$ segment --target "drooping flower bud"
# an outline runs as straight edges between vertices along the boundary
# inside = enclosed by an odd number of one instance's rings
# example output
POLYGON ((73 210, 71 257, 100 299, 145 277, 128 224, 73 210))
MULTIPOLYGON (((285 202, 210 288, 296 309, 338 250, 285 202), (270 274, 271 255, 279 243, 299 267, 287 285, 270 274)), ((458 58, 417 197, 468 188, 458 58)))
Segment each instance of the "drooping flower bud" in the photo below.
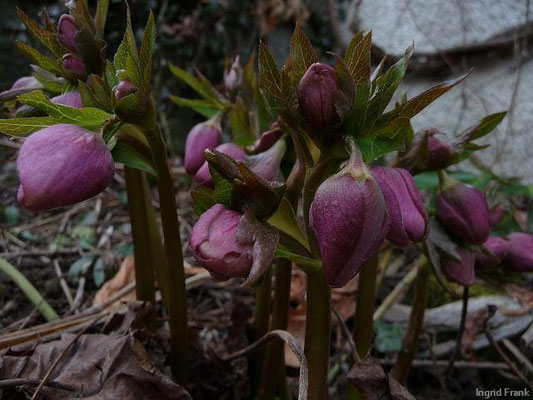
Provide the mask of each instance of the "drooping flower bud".
POLYGON ((420 194, 412 176, 407 170, 401 168, 373 167, 371 173, 378 184, 383 194, 391 223, 387 239, 398 246, 404 247, 408 246, 411 242, 418 242, 422 241, 426 238, 429 231, 429 219, 420 194))
POLYGON ((57 104, 71 107, 76 108, 82 108, 83 106, 82 102, 81 93, 77 90, 73 90, 75 91, 70 91, 65 93, 61 95, 56 96, 50 99, 51 102, 57 104))
POLYGON ((85 63, 79 58, 70 53, 63 56, 63 67, 69 79, 85 79, 87 72, 85 63))
POLYGON ((311 206, 309 216, 310 226, 314 233, 319 244, 324 270, 328 284, 334 287, 339 287, 344 285, 357 274, 365 262, 376 252, 387 236, 390 223, 387 214, 385 201, 379 187, 369 171, 362 161, 357 149, 354 149, 351 158, 345 167, 337 174, 327 179, 318 187, 311 206))
MULTIPOLYGON (((223 143, 214 149, 220 152, 229 156, 238 162, 242 162, 246 155, 243 149, 239 146, 233 143, 223 143)), ((209 164, 205 160, 201 167, 197 171, 195 176, 195 180, 199 183, 205 186, 210 188, 214 187, 214 183, 209 170, 209 164)))
POLYGON ((77 48, 76 37, 79 31, 79 28, 76 19, 71 15, 67 14, 63 14, 60 18, 58 24, 59 40, 66 48, 75 53, 77 53, 77 48))
POLYGON ((209 148, 215 148, 220 143, 222 134, 219 119, 217 118, 195 125, 189 133, 186 140, 185 147, 184 164, 186 172, 191 175, 195 174, 205 161, 204 155, 204 151, 209 148))
POLYGON ((449 145, 445 142, 435 137, 435 135, 441 133, 435 130, 434 129, 428 136, 428 142, 427 140, 428 150, 428 160, 427 165, 429 170, 435 170, 444 168, 451 156, 451 150, 449 145))
POLYGON ((315 63, 311 65, 298 84, 297 91, 300 113, 310 122, 313 127, 319 131, 323 131, 328 127, 339 121, 339 116, 335 107, 335 98, 338 91, 338 81, 336 72, 331 66, 321 63, 315 63))
POLYGON ((240 85, 242 81, 242 77, 243 73, 242 68, 240 64, 240 57, 236 56, 234 61, 229 70, 225 74, 224 78, 224 82, 225 88, 227 93, 233 93, 240 85))
POLYGON ((194 256, 209 272, 215 279, 225 280, 238 277, 248 277, 253 263, 252 250, 253 244, 243 245, 237 242, 237 229, 241 219, 242 215, 235 211, 225 209, 223 205, 216 204, 202 214, 192 230, 190 242, 192 252, 194 256))
POLYGON ((500 202, 494 206, 489 210, 489 215, 490 223, 491 227, 499 223, 505 214, 507 210, 507 208, 504 202, 500 202))
POLYGON ((460 248, 457 251, 461 258, 461 263, 448 258, 443 260, 442 264, 443 268, 442 270, 445 276, 452 282, 465 286, 471 286, 475 281, 475 256, 471 251, 460 248))
POLYGON ((20 181, 20 186, 18 192, 18 200, 25 208, 35 211, 46 210, 77 203, 94 196, 103 190, 113 179, 115 169, 111 154, 105 142, 93 132, 79 126, 67 124, 58 124, 43 129, 34 133, 25 140, 20 150, 17 160, 17 169, 20 181))
POLYGON ((116 100, 119 101, 123 98, 138 91, 138 87, 134 85, 134 84, 127 80, 121 80, 117 86, 113 89, 113 93, 116 100))
POLYGON ((25 77, 18 78, 13 84, 10 90, 36 89, 42 88, 43 86, 42 85, 35 77, 31 76, 23 76, 25 77))
POLYGON ((436 209, 437 215, 446 229, 458 238, 467 243, 476 244, 482 244, 487 240, 490 233, 490 224, 488 206, 485 194, 472 186, 456 181, 443 174, 444 176, 441 180, 441 189, 436 198, 436 209))
POLYGON ((510 242, 501 237, 491 236, 483 245, 491 254, 491 255, 479 252, 475 254, 475 263, 476 267, 483 268, 491 268, 499 265, 509 252, 510 246, 510 242))
POLYGON ((262 133, 260 137, 256 140, 252 146, 251 145, 252 150, 258 153, 266 151, 272 147, 281 137, 283 135, 283 131, 279 127, 276 122, 271 125, 271 129, 268 130, 262 133))
POLYGON ((284 178, 281 172, 280 165, 285 154, 286 146, 285 140, 279 141, 267 151, 248 157, 245 162, 252 172, 268 181, 273 181, 282 182, 284 178))
POLYGON ((510 242, 510 249, 504 261, 504 263, 514 270, 520 272, 533 272, 533 235, 520 232, 515 232, 508 235, 507 238, 510 242))

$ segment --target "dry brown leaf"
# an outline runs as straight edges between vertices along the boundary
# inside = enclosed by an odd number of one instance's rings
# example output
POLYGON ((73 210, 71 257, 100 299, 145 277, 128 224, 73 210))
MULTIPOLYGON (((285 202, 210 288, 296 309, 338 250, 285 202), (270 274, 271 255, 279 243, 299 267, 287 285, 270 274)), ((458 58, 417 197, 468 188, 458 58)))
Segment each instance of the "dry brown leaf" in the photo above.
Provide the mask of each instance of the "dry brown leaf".
MULTIPOLYGON (((102 286, 96 294, 93 300, 93 306, 98 306, 105 303, 109 298, 135 280, 135 265, 133 256, 128 256, 123 261, 116 275, 102 286)), ((120 307, 121 301, 133 301, 136 299, 136 292, 133 290, 122 297, 119 301, 112 304, 107 309, 120 307)))
POLYGON ((503 314, 511 316, 518 315, 522 315, 528 313, 533 307, 533 290, 513 284, 505 286, 510 297, 518 299, 522 305, 522 307, 518 309, 511 310, 505 309, 499 309, 503 314))
MULTIPOLYGON (((53 372, 48 382, 41 390, 42 397, 50 400, 69 399, 104 400, 112 399, 131 400, 141 399, 146 400, 187 400, 192 398, 187 392, 156 368, 142 344, 131 333, 126 335, 85 334, 79 337, 65 354, 53 372)), ((35 382, 43 378, 61 352, 71 344, 76 335, 72 334, 64 334, 61 339, 39 345, 29 352, 21 352, 14 349, 0 358, 0 379, 24 379, 35 382)), ((29 395, 33 394, 35 386, 25 385, 11 390, 11 396, 14 390, 22 391, 29 395)), ((4 392, 9 399, 9 393, 4 392)))
POLYGON ((483 307, 475 312, 468 314, 465 321, 465 325, 461 342, 461 354, 464 356, 468 355, 477 336, 483 329, 484 323, 487 317, 488 313, 488 307, 483 307))

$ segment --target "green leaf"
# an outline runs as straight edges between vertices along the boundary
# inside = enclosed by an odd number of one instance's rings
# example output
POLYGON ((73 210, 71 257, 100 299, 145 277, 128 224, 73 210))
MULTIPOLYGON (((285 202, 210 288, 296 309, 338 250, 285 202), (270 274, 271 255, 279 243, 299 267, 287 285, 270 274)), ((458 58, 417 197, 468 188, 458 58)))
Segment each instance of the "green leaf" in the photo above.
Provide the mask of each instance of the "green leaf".
POLYGON ((64 48, 59 42, 55 34, 43 28, 36 23, 26 14, 19 8, 17 8, 17 12, 19 17, 22 21, 30 33, 57 57, 61 57, 64 52, 64 48))
POLYGON ((95 22, 94 22, 97 34, 99 38, 104 38, 105 25, 106 23, 109 4, 109 0, 97 0, 97 6, 95 16, 95 22))
POLYGON ((199 186, 191 191, 191 196, 194 202, 193 207, 194 212, 198 215, 200 215, 217 203, 214 197, 214 191, 210 189, 203 186, 199 186))
POLYGON ((469 128, 463 133, 459 136, 468 135, 469 141, 475 140, 480 138, 486 135, 495 129, 501 122, 505 118, 507 111, 491 114, 485 117, 477 124, 469 128))
POLYGON ((299 24, 297 24, 291 38, 290 43, 291 73, 291 79, 295 82, 299 82, 300 80, 308 69, 313 63, 318 62, 318 57, 312 45, 299 24))
POLYGON ((370 81, 371 57, 371 52, 372 33, 371 31, 364 36, 362 32, 358 33, 352 38, 345 55, 345 60, 349 71, 354 80, 356 86, 360 86, 370 81))
POLYGON ((52 125, 58 124, 62 122, 59 119, 51 117, 30 117, 28 118, 0 119, 0 132, 12 136, 17 137, 21 137, 26 136, 32 133, 52 125))
POLYGON ((271 54, 265 44, 261 41, 259 45, 258 63, 260 82, 260 88, 265 89, 266 95, 271 107, 281 106, 283 104, 283 100, 281 82, 281 76, 277 66, 271 54))
POLYGON ((154 15, 150 9, 149 17, 144 31, 144 35, 142 40, 140 52, 140 65, 143 78, 143 82, 146 88, 148 89, 150 85, 152 64, 152 59, 153 49, 155 41, 156 31, 154 15))
POLYGON ((22 42, 16 41, 15 44, 21 53, 35 63, 45 70, 60 76, 63 74, 62 69, 59 63, 55 60, 42 54, 38 51, 30 46, 22 42))
POLYGON ((96 287, 98 287, 102 286, 105 281, 105 264, 104 260, 100 256, 94 264, 93 269, 93 281, 96 287))
POLYGON ((401 324, 397 323, 387 323, 383 321, 375 321, 374 324, 374 331, 376 332, 375 343, 376 348, 379 352, 384 353, 390 353, 399 352, 402 348, 402 341, 404 333, 406 329, 401 324))
POLYGON ((60 121, 62 123, 68 123, 78 125, 90 129, 99 129, 112 115, 102 110, 95 108, 81 108, 81 109, 55 104, 50 101, 42 91, 35 91, 30 93, 19 96, 18 100, 25 104, 43 111, 60 121))
POLYGON ((210 101, 214 104, 218 106, 222 105, 220 101, 216 95, 212 86, 210 82, 202 76, 203 77, 197 78, 186 71, 176 66, 171 63, 169 67, 172 73, 182 81, 189 86, 204 99, 210 101))
POLYGON ((119 140, 112 151, 112 155, 115 162, 124 164, 129 167, 140 169, 153 175, 153 176, 157 176, 157 173, 152 164, 151 160, 147 159, 144 155, 133 147, 119 140))
POLYGON ((108 85, 106 81, 99 76, 91 74, 87 80, 87 84, 91 90, 98 104, 98 108, 100 108, 106 111, 111 113, 113 112, 112 99, 112 94, 111 89, 108 85))
POLYGON ((87 256, 85 257, 81 257, 71 264, 67 274, 67 278, 70 283, 76 284, 81 276, 87 273, 94 260, 94 256, 87 256))
POLYGON ((402 147, 402 142, 397 140, 384 137, 368 137, 364 138, 358 139, 356 141, 359 148, 363 156, 363 160, 368 163, 374 160, 387 153, 400 150, 402 147))
POLYGON ((317 271, 322 268, 322 264, 320 261, 296 254, 293 253, 287 250, 279 247, 276 251, 276 258, 285 258, 293 262, 300 267, 305 270, 317 271))
POLYGON ((400 115, 405 117, 412 118, 438 98, 463 81, 468 75, 468 73, 456 79, 437 85, 410 99, 404 104, 401 107, 400 115))
POLYGON ((171 95, 170 98, 173 102, 179 106, 183 107, 187 107, 208 118, 211 118, 218 113, 220 109, 215 105, 208 100, 196 99, 188 99, 176 96, 171 95))
POLYGON ((298 225, 294 211, 287 199, 283 198, 276 212, 268 219, 268 223, 270 224, 280 231, 294 238, 308 250, 309 250, 309 245, 305 236, 298 225))
POLYGON ((63 93, 66 83, 64 79, 60 78, 36 65, 32 65, 33 72, 33 76, 42 84, 45 90, 54 94, 59 94, 63 93))
POLYGON ((248 117, 248 113, 243 104, 242 99, 238 98, 237 99, 234 106, 230 112, 229 117, 231 124, 233 139, 234 142, 239 145, 242 146, 253 144, 256 138, 250 126, 249 118, 248 117))

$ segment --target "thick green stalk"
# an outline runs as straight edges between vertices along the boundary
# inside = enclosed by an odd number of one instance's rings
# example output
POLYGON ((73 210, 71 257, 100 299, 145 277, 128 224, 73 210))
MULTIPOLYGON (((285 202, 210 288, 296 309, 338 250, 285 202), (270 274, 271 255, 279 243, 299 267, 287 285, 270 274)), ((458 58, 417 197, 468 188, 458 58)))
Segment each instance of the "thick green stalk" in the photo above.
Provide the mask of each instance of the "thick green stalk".
POLYGON ((429 268, 427 258, 422 255, 419 261, 418 271, 415 286, 411 311, 408 325, 402 341, 402 350, 398 355, 395 363, 392 369, 391 373, 394 378, 401 383, 404 383, 406 379, 417 349, 418 339, 422 330, 424 315, 426 306, 429 272, 429 268))
POLYGON ((169 291, 169 306, 167 310, 169 315, 172 371, 182 386, 186 386, 188 378, 188 338, 187 315, 187 298, 180 233, 179 230, 175 192, 167 160, 166 148, 158 125, 151 131, 145 132, 152 150, 154 162, 158 175, 158 186, 165 252, 168 263, 167 280, 173 289, 169 291))
POLYGON ((0 271, 9 277, 22 291, 35 306, 46 320, 49 321, 59 318, 55 311, 39 292, 28 280, 22 273, 6 260, 0 257, 0 271))
MULTIPOLYGON (((152 247, 150 241, 146 239, 149 228, 148 213, 147 209, 151 206, 149 198, 146 197, 143 182, 143 171, 125 166, 125 173, 126 187, 128 198, 128 206, 132 230, 132 234, 134 250, 135 264, 136 290, 137 299, 143 301, 147 301, 155 304, 154 267, 153 269, 152 247)), ((151 319, 151 324, 154 328, 155 318, 155 313, 151 319)))
MULTIPOLYGON (((371 348, 373 337, 373 318, 375 303, 375 297, 378 261, 378 254, 376 253, 363 267, 360 273, 357 294, 356 309, 354 327, 354 340, 358 355, 362 358, 366 357, 371 348)), ((352 385, 348 384, 346 398, 350 400, 359 399, 363 398, 357 389, 352 385)))
MULTIPOLYGON (((260 284, 255 293, 256 303, 254 313, 254 321, 253 325, 254 329, 254 341, 265 335, 269 330, 272 293, 272 275, 271 268, 268 268, 264 275, 260 284)), ((266 351, 266 346, 262 346, 251 358, 251 362, 253 369, 254 384, 260 387, 260 379, 264 365, 265 359, 268 353, 266 351)))
MULTIPOLYGON (((275 340, 269 344, 268 343, 266 352, 267 356, 263 367, 258 399, 265 400, 272 400, 277 390, 286 386, 286 380, 284 374, 284 342, 280 340, 275 340), (273 383, 278 381, 278 386, 273 383)), ((277 259, 275 266, 275 276, 274 297, 270 330, 286 330, 288 322, 288 311, 290 296, 291 272, 292 267, 291 262, 285 259, 277 259)))

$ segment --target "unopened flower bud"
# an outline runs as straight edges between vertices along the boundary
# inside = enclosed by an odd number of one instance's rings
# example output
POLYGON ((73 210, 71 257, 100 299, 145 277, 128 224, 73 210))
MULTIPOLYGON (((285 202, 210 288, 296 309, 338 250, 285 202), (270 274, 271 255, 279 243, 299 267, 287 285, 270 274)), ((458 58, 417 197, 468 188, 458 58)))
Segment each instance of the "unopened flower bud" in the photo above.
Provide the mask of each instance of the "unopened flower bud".
POLYGON ((230 278, 243 277, 248 277, 253 263, 252 250, 253 244, 244 245, 237 242, 237 229, 241 219, 242 215, 235 211, 225 209, 223 205, 216 204, 202 214, 192 230, 190 242, 192 253, 201 265, 209 271, 211 275, 217 279, 226 280, 230 278))
POLYGON ((77 90, 73 90, 75 91, 70 91, 65 93, 61 95, 56 96, 50 99, 51 102, 57 104, 71 107, 76 108, 82 108, 83 106, 82 102, 81 93, 77 90))
MULTIPOLYGON (((243 149, 239 146, 233 143, 223 143, 214 149, 220 152, 229 156, 238 162, 242 162, 246 155, 243 149)), ((214 183, 210 173, 208 161, 204 161, 201 167, 197 171, 195 176, 195 180, 199 183, 205 186, 210 188, 214 187, 214 183)))
POLYGON ((420 194, 412 176, 407 170, 401 168, 373 167, 371 173, 378 184, 383 194, 391 223, 387 239, 398 246, 404 247, 408 246, 411 242, 418 242, 422 241, 426 238, 429 231, 429 219, 420 194))
POLYGON ((489 215, 490 223, 491 227, 499 223, 505 214, 507 210, 505 203, 501 202, 493 206, 489 211, 489 215))
POLYGON ((281 137, 283 135, 283 131, 279 128, 277 123, 273 123, 270 130, 264 131, 261 135, 254 143, 252 147, 253 151, 260 153, 266 151, 272 147, 281 137))
POLYGON ((195 174, 205 161, 204 155, 204 151, 209 148, 215 148, 220 143, 222 135, 220 124, 217 120, 212 120, 214 119, 195 125, 188 134, 185 145, 184 164, 186 172, 191 175, 195 174))
POLYGON ((272 147, 266 151, 249 157, 246 159, 246 163, 250 170, 267 181, 273 181, 282 182, 284 178, 281 172, 280 164, 285 154, 286 148, 286 144, 284 140, 278 142, 272 147))
POLYGON ((520 232, 515 232, 508 235, 507 238, 510 242, 510 249, 504 261, 505 265, 508 266, 514 270, 520 272, 533 272, 533 235, 520 232))
POLYGON ((314 233, 319 244, 324 270, 328 284, 334 287, 339 287, 344 285, 357 274, 362 267, 378 249, 385 239, 388 233, 390 224, 387 214, 385 202, 382 193, 370 172, 364 164, 355 150, 348 164, 337 174, 325 180, 318 188, 311 205, 309 217, 310 226, 314 233))
POLYGON ((66 72, 67 77, 70 79, 85 79, 87 72, 85 63, 81 59, 69 53, 63 56, 63 67, 66 72))
POLYGON ((116 100, 119 101, 123 98, 138 91, 138 87, 134 85, 134 84, 127 80, 123 80, 119 82, 119 84, 113 89, 113 93, 116 100))
POLYGON ((442 169, 445 167, 451 156, 451 150, 449 145, 445 142, 435 137, 435 135, 441 133, 435 130, 428 136, 428 159, 427 166, 429 170, 433 170, 442 169))
POLYGON ((490 233, 490 224, 488 206, 485 194, 472 186, 456 181, 446 177, 445 183, 441 185, 441 189, 436 198, 436 209, 437 215, 446 229, 458 238, 467 243, 474 244, 482 244, 487 240, 490 233))
POLYGON ((79 31, 79 28, 76 19, 71 15, 67 14, 63 14, 60 18, 58 24, 59 40, 66 48, 75 53, 77 52, 77 46, 76 37, 79 31))
POLYGON ((442 270, 445 276, 452 282, 465 286, 471 286, 475 281, 475 256, 471 251, 461 248, 457 250, 462 262, 458 262, 448 258, 444 259, 442 263, 442 270))
POLYGON ((58 124, 43 129, 34 133, 25 140, 20 150, 17 160, 17 169, 20 181, 20 186, 18 192, 18 200, 25 208, 35 211, 47 210, 80 202, 94 196, 104 190, 109 184, 113 178, 115 169, 111 153, 103 140, 93 132, 79 126, 67 124, 58 124))
POLYGON ((236 56, 234 61, 229 70, 224 77, 224 82, 225 88, 227 93, 233 93, 240 85, 242 81, 242 77, 243 73, 242 68, 240 65, 240 57, 236 56))
POLYGON ((483 268, 491 268, 499 265, 509 252, 510 246, 510 242, 501 237, 491 236, 483 245, 487 251, 491 253, 491 255, 479 252, 475 254, 475 263, 476 267, 483 268))
POLYGON ((338 89, 338 81, 336 72, 331 66, 321 63, 314 63, 309 68, 298 84, 297 91, 300 112, 316 130, 322 131, 339 121, 339 116, 335 107, 335 100, 338 89))

